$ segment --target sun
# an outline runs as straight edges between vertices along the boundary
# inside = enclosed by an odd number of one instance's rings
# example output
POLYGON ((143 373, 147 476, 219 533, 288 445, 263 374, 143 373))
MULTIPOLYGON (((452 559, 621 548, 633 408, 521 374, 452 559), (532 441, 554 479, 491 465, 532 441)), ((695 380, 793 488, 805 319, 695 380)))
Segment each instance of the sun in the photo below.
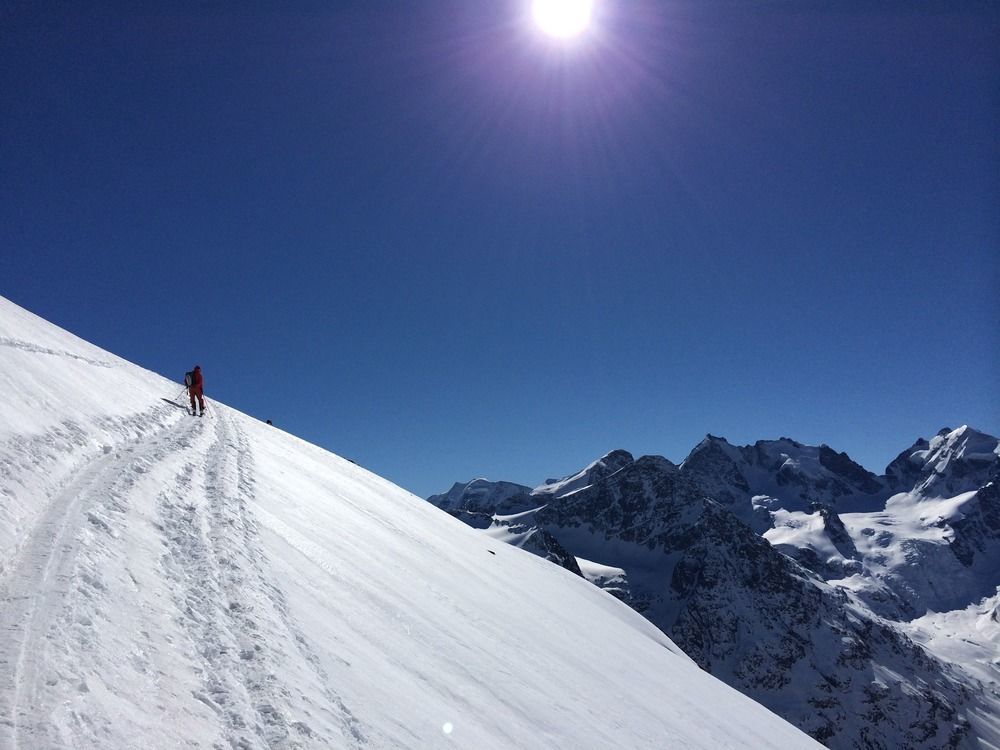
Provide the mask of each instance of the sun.
POLYGON ((584 32, 589 27, 593 8, 593 0, 533 0, 533 11, 535 20, 541 29, 548 34, 554 37, 566 39, 578 36, 584 32))

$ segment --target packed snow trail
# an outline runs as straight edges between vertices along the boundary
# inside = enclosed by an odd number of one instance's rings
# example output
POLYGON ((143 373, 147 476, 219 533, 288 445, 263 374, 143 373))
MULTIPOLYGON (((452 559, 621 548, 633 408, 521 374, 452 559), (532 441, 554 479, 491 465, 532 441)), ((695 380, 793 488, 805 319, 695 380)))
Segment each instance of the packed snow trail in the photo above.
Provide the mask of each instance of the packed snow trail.
POLYGON ((203 420, 164 402, 179 386, 82 341, 0 298, 0 750, 81 750, 149 748, 396 750, 447 748, 506 749, 815 748, 819 745, 769 712, 697 669, 661 632, 616 600, 578 578, 519 550, 491 544, 413 495, 347 461, 215 402, 203 420))
POLYGON ((205 461, 186 463, 176 477, 176 482, 158 496, 158 514, 165 536, 164 564, 175 586, 172 593, 183 618, 183 626, 201 662, 205 688, 194 696, 213 709, 226 724, 227 741, 237 747, 251 745, 248 733, 259 736, 266 747, 279 747, 299 735, 321 745, 330 741, 307 722, 289 717, 334 711, 333 723, 341 725, 345 736, 361 741, 364 735, 340 698, 328 688, 327 677, 298 626, 292 621, 282 592, 272 581, 250 506, 255 484, 252 449, 244 432, 226 411, 218 411, 193 447, 205 461), (297 661, 290 658, 289 648, 307 665, 308 689, 282 683, 283 666, 297 661), (205 499, 199 506, 188 499, 199 496, 205 499), (313 700, 312 695, 322 696, 322 701, 313 700), (200 480, 201 491, 194 490, 200 480))
MULTIPOLYGON (((184 640, 201 676, 201 687, 190 694, 220 717, 224 743, 236 747, 280 747, 302 735, 321 745, 328 740, 304 721, 291 719, 298 703, 319 713, 335 711, 334 723, 343 727, 344 735, 360 741, 364 736, 340 698, 331 692, 324 673, 299 628, 291 620, 281 591, 269 581, 254 521, 248 511, 254 484, 252 451, 244 433, 224 410, 211 420, 176 418, 181 413, 164 405, 132 420, 141 437, 83 463, 53 491, 47 506, 4 579, 0 617, 0 705, 2 747, 21 748, 57 747, 80 730, 44 717, 58 716, 68 693, 89 691, 84 664, 59 653, 67 642, 86 646, 99 641, 100 608, 92 605, 107 588, 104 578, 128 540, 130 516, 149 514, 160 533, 161 558, 184 640), (312 670, 311 691, 323 699, 321 706, 301 689, 281 684, 279 664, 288 663, 286 648, 294 648, 312 670), (164 486, 154 496, 144 492, 146 483, 164 486), (144 496, 156 497, 154 506, 142 508, 144 496)), ((98 745, 117 734, 113 726, 97 727, 93 716, 73 716, 98 745)), ((137 575, 127 570, 130 584, 139 586, 137 575)))
MULTIPOLYGON (((34 722, 44 701, 44 682, 52 683, 52 677, 41 668, 46 654, 74 629, 78 638, 94 623, 83 611, 69 611, 73 590, 101 586, 100 581, 78 559, 88 524, 105 535, 116 536, 116 518, 124 512, 123 502, 130 487, 154 464, 173 454, 173 440, 167 434, 174 411, 166 407, 158 407, 134 420, 140 437, 83 464, 52 490, 44 511, 3 579, 0 595, 4 605, 0 612, 0 718, 0 738, 15 749, 55 745, 48 726, 34 722)), ((21 447, 30 454, 32 445, 26 442, 21 447)), ((86 689, 84 681, 77 688, 86 689)))

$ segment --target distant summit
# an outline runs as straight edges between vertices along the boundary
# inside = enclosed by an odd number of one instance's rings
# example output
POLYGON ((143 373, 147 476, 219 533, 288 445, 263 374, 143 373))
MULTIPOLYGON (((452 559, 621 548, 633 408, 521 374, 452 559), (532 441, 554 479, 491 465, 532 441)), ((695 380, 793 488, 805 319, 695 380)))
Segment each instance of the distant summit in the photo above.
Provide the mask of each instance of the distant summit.
POLYGON ((586 487, 614 473, 631 464, 634 460, 631 454, 626 451, 620 449, 611 452, 590 464, 580 471, 572 475, 559 479, 550 480, 532 490, 531 494, 536 496, 563 497, 586 487))
MULTIPOLYGON (((657 455, 635 459, 624 450, 612 451, 573 475, 506 498, 494 508, 479 501, 474 525, 494 539, 520 546, 575 572, 634 608, 668 633, 700 666, 772 709, 831 748, 976 748, 979 741, 1000 742, 997 727, 980 717, 1000 714, 1000 675, 994 663, 1000 628, 995 618, 1000 577, 1000 450, 997 439, 965 426, 913 444, 880 477, 825 444, 810 446, 786 437, 740 447, 708 434, 678 466, 657 455), (952 627, 957 641, 936 637, 952 627)), ((485 497, 492 493, 478 486, 468 496, 485 497)), ((433 497, 438 506, 462 517, 433 497)))
POLYGON ((943 428, 930 441, 920 438, 889 464, 886 470, 886 484, 892 491, 915 491, 924 496, 944 496, 975 489, 989 481, 995 475, 1000 457, 1000 439, 964 425, 957 429, 943 428))
POLYGON ((506 503, 512 498, 530 491, 529 487, 507 482, 493 482, 481 478, 465 483, 457 483, 446 493, 428 498, 432 503, 444 510, 451 512, 493 512, 506 507, 506 503))
POLYGON ((788 509, 804 510, 814 503, 820 502, 842 510, 876 508, 885 500, 886 488, 879 478, 856 463, 845 452, 837 453, 826 445, 809 446, 788 438, 758 441, 751 446, 735 447, 722 438, 709 435, 696 447, 681 464, 682 473, 700 483, 713 498, 727 506, 742 518, 756 524, 767 515, 754 512, 759 508, 768 509, 775 505, 788 509))

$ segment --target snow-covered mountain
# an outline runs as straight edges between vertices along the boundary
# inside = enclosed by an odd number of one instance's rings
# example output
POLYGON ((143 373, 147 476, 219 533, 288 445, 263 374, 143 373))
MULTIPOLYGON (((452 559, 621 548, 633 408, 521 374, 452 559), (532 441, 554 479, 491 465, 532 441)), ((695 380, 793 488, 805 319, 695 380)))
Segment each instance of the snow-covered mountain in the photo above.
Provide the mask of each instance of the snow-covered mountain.
POLYGON ((904 481, 912 482, 907 490, 890 494, 881 508, 866 512, 836 513, 828 506, 816 503, 807 512, 778 509, 771 515, 773 528, 763 534, 771 542, 828 581, 853 593, 876 613, 898 620, 908 620, 930 611, 943 612, 964 608, 992 595, 1000 581, 1000 441, 966 426, 954 430, 944 429, 930 442, 921 440, 892 462, 880 481, 889 487, 902 487, 904 481))
POLYGON ((905 491, 924 497, 947 497, 978 489, 995 477, 1000 456, 1000 440, 963 425, 954 431, 944 427, 930 442, 922 438, 898 456, 886 469, 886 485, 895 492, 905 491))
MULTIPOLYGON (((878 477, 827 446, 807 446, 785 438, 738 447, 710 435, 678 466, 661 457, 633 458, 618 450, 590 466, 610 466, 614 470, 573 475, 571 492, 509 496, 504 502, 521 509, 515 519, 477 505, 478 526, 491 536, 538 552, 531 540, 539 536, 577 561, 582 576, 630 604, 669 634, 697 663, 834 748, 1000 747, 1000 659, 995 597, 1000 580, 1000 500, 996 478, 1000 460, 996 439, 965 427, 919 442, 878 477), (948 648, 944 629, 957 622, 955 637, 965 639, 965 649, 948 648), (968 655, 968 663, 954 658, 956 653, 968 655)), ((462 507, 462 498, 452 497, 453 509, 462 507)))
POLYGON ((827 446, 807 446, 787 438, 757 442, 751 446, 734 447, 724 439, 709 435, 691 452, 681 465, 683 473, 698 483, 705 492, 756 528, 769 526, 770 509, 805 510, 818 501, 840 511, 880 507, 887 492, 882 482, 843 453, 838 453, 827 446))
MULTIPOLYGON (((205 418, 195 418, 171 402, 180 385, 122 361, 0 298, 0 747, 5 748, 498 748, 816 748, 816 743, 800 731, 700 669, 654 625, 579 576, 492 540, 360 467, 211 400, 205 418)), ((204 363, 211 399, 211 363, 204 363)))
POLYGON ((545 500, 555 498, 561 498, 595 483, 613 474, 631 464, 634 460, 631 454, 623 450, 616 450, 595 461, 580 471, 570 476, 560 479, 551 479, 540 486, 531 491, 531 495, 545 500))
MULTIPOLYGON (((513 506, 508 503, 512 498, 519 498, 528 493, 530 488, 517 484, 505 482, 492 482, 485 479, 476 479, 466 483, 456 483, 449 492, 435 497, 435 504, 442 509, 455 514, 467 514, 474 515, 489 512, 491 517, 494 512, 513 513, 523 508, 519 499, 513 506)), ((471 525, 475 525, 474 519, 467 519, 471 525)))

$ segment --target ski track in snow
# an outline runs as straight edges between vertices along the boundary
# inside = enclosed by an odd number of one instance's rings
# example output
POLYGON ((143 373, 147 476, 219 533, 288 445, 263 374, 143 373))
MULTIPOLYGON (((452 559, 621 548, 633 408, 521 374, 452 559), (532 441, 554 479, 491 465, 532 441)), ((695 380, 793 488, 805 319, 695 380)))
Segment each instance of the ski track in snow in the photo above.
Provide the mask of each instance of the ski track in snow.
POLYGON ((32 343, 7 337, 0 337, 0 346, 10 347, 33 353, 38 353, 64 357, 84 362, 88 364, 100 367, 109 368, 115 367, 113 363, 105 361, 91 359, 74 353, 62 350, 55 350, 37 345, 32 343))
POLYGON ((169 546, 163 564, 179 573, 171 578, 184 584, 175 594, 185 630, 202 663, 204 691, 194 696, 217 713, 224 725, 228 743, 234 748, 326 746, 332 744, 302 719, 290 720, 294 705, 304 706, 304 716, 333 710, 345 736, 358 746, 366 741, 357 721, 328 685, 328 678, 299 628, 292 622, 284 596, 265 571, 266 560, 260 544, 257 524, 249 509, 254 490, 253 459, 248 440, 236 423, 223 413, 211 429, 210 445, 205 449, 204 486, 208 509, 187 503, 182 495, 197 481, 197 467, 189 462, 178 476, 176 485, 161 495, 159 505, 169 546), (328 705, 320 707, 303 692, 292 690, 280 676, 282 666, 290 661, 289 644, 309 667, 328 705))
MULTIPOLYGON (((274 585, 252 510, 255 480, 251 444, 235 419, 220 408, 208 419, 189 419, 161 406, 129 419, 133 439, 77 465, 50 493, 48 504, 0 581, 0 749, 22 750, 71 747, 84 736, 95 747, 111 746, 123 739, 111 716, 65 708, 67 692, 87 698, 87 675, 101 668, 88 655, 99 641, 104 569, 101 558, 120 552, 129 534, 131 489, 153 470, 175 474, 175 481, 163 484, 156 498, 153 524, 162 539, 158 564, 167 572, 175 622, 187 642, 175 643, 199 675, 202 689, 191 692, 190 700, 208 706, 217 717, 215 748, 361 747, 369 743, 359 721, 334 691, 316 653, 292 618, 283 592, 274 585)), ((20 441, 28 462, 44 446, 51 451, 52 435, 20 441)), ((140 671, 148 671, 155 682, 155 671, 147 656, 133 656, 140 671)), ((58 452, 75 450, 71 438, 58 452)))
MULTIPOLYGON (((24 720, 36 714, 41 699, 42 661, 46 650, 65 636, 64 625, 55 618, 63 608, 63 601, 74 586, 100 586, 99 580, 87 574, 79 575, 75 565, 80 545, 81 529, 89 524, 114 535, 108 513, 122 512, 124 495, 148 464, 161 459, 168 451, 161 426, 160 430, 147 435, 126 443, 118 451, 105 453, 74 472, 53 494, 46 509, 20 550, 0 590, 0 635, 0 737, 12 749, 57 746, 50 726, 24 720)), ((29 456, 39 444, 52 445, 51 435, 22 442, 29 456)), ((151 422, 166 410, 155 409, 135 420, 151 422)), ((93 622, 83 614, 73 624, 87 629, 93 622)), ((53 678, 45 675, 50 684, 53 678)))

